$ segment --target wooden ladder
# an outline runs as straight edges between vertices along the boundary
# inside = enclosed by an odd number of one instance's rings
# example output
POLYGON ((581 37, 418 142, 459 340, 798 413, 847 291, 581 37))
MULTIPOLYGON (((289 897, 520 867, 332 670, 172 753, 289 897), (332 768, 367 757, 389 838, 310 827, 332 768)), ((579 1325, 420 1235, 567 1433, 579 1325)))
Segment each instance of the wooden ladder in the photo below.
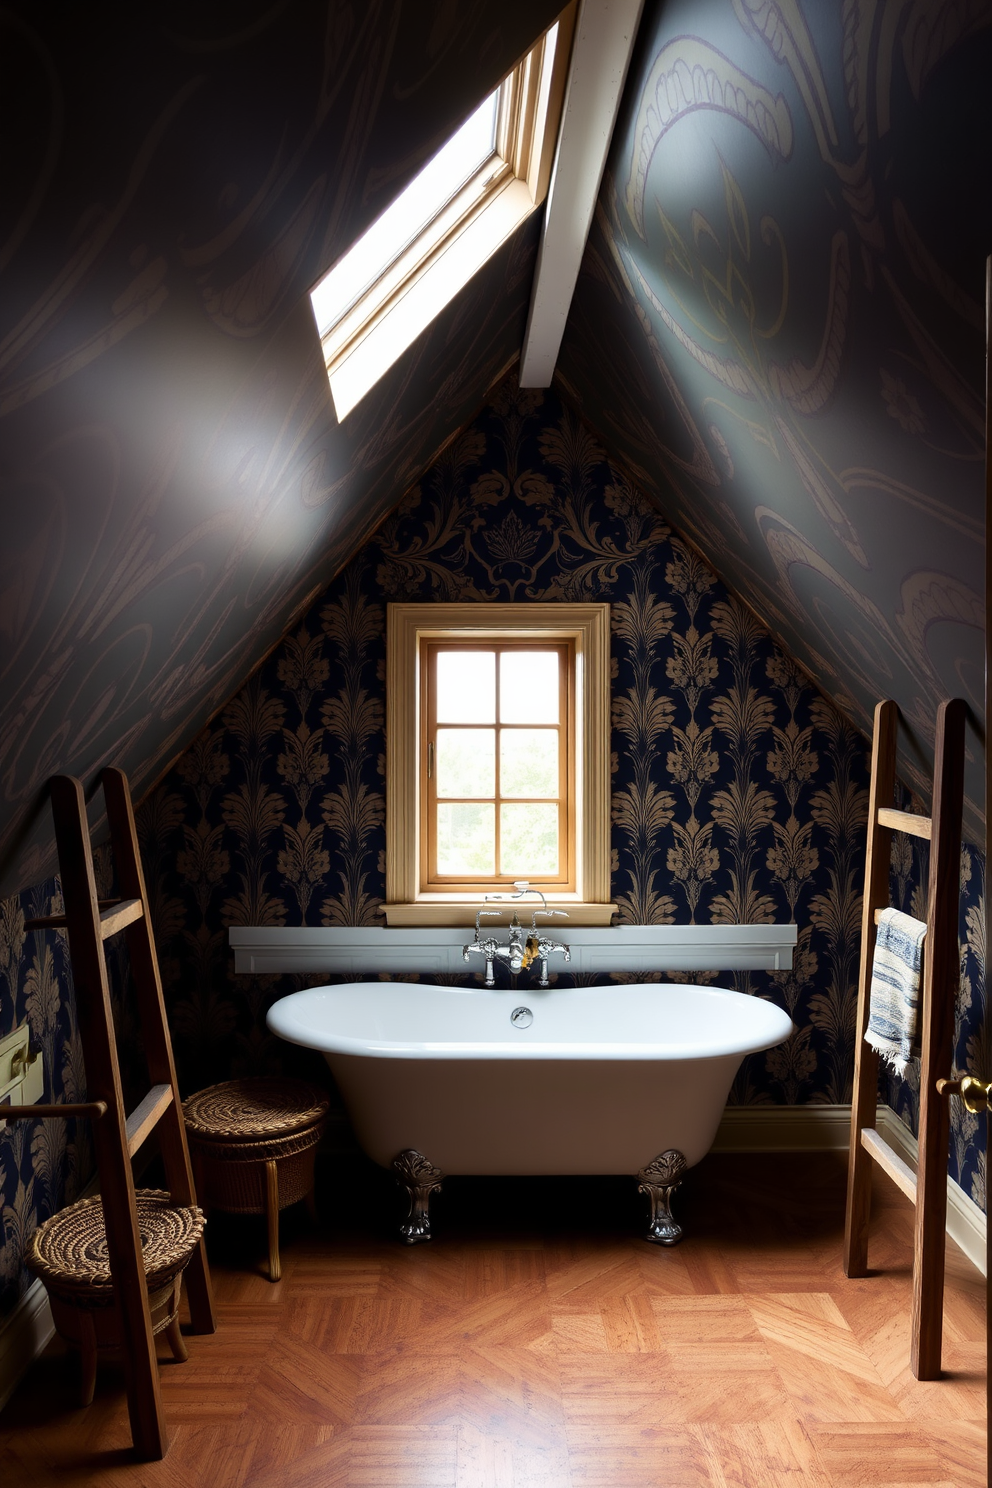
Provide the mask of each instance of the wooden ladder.
MULTIPOLYGON (((51 792, 65 913, 25 921, 25 931, 66 926, 89 1099, 86 1107, 14 1107, 9 1114, 86 1114, 94 1116, 94 1142, 105 1220, 109 1261, 125 1362, 129 1415, 135 1450, 145 1460, 162 1459, 168 1447, 136 1209, 131 1160, 153 1130, 158 1129, 167 1185, 175 1205, 194 1205, 195 1194, 129 787, 123 771, 106 767, 101 775, 120 899, 98 900, 82 783, 70 776, 52 777, 51 792), (151 1087, 131 1115, 125 1115, 103 941, 124 930, 151 1087)), ((193 1332, 210 1333, 216 1329, 205 1246, 201 1239, 185 1273, 193 1332)))
POLYGON ((932 1381, 940 1376, 949 1134, 948 1104, 939 1095, 935 1083, 951 1073, 956 995, 959 978, 958 919, 966 703, 957 698, 940 704, 937 716, 932 817, 923 817, 893 808, 899 711, 894 701, 881 701, 875 709, 868 829, 845 1236, 844 1267, 848 1278, 868 1276, 868 1238, 871 1192, 871 1161, 875 1161, 915 1204, 911 1365, 915 1378, 932 1381), (920 1107, 917 1169, 916 1173, 882 1138, 876 1129, 879 1055, 865 1040, 870 1010, 869 1001, 878 912, 888 904, 891 831, 902 831, 931 841, 919 1032, 920 1054, 920 1107))

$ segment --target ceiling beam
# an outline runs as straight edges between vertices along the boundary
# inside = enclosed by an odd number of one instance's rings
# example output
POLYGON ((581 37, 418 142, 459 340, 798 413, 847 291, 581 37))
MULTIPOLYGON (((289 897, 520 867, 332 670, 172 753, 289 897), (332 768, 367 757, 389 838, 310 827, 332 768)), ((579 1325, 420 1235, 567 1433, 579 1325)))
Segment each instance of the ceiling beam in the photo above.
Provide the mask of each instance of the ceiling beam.
POLYGON ((641 14, 643 0, 582 0, 576 26, 557 150, 550 183, 521 358, 520 386, 541 388, 550 386, 591 222, 641 14))

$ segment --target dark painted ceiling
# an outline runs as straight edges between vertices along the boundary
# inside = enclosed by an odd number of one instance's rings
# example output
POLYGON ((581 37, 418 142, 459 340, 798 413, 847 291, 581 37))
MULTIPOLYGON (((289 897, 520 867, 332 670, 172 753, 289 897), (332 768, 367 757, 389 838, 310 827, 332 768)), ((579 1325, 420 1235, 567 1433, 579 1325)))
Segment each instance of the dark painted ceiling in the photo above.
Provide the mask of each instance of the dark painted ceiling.
MULTIPOLYGON (((521 344, 539 223, 528 222, 343 424, 335 425, 306 292, 546 26, 561 0, 331 0, 321 4, 164 3, 152 8, 22 6, 0 16, 0 97, 4 139, 19 141, 0 200, 0 893, 39 881, 54 867, 44 781, 57 769, 91 780, 104 762, 122 763, 139 794, 193 736, 477 406, 521 344)), ((983 610, 983 258, 989 249, 992 10, 987 0, 804 0, 649 0, 560 362, 561 383, 643 485, 856 720, 866 724, 874 697, 894 694, 915 726, 925 756, 935 700, 960 691, 980 706, 983 610)), ((969 832, 979 838, 980 787, 971 772, 969 832)), ((923 780, 911 750, 903 770, 923 780)))
POLYGON ((139 794, 239 685, 302 608, 477 407, 521 345, 539 222, 529 222, 339 428, 334 420, 307 292, 553 19, 561 0, 332 0, 328 3, 167 2, 154 5, 22 6, 0 13, 0 135, 6 142, 0 215, 0 894, 43 879, 54 865, 45 780, 59 770, 91 780, 104 762, 119 762, 139 794))
MULTIPOLYGON (((911 728, 901 759, 902 776, 927 797, 936 704, 962 694, 980 716, 984 705, 984 277, 992 240, 992 5, 986 0, 803 0, 668 0, 647 7, 559 365, 559 376, 610 446, 663 509, 867 733, 877 699, 894 696, 911 728)), ((983 843, 982 742, 969 737, 966 833, 983 843)))

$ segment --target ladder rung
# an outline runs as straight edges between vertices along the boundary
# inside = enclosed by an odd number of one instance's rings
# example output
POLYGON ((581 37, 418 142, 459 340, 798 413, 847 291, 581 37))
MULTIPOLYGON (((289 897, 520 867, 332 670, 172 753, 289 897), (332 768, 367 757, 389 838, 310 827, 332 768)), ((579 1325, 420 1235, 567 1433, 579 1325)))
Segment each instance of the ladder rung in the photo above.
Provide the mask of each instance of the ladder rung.
POLYGON ((909 812, 888 808, 878 808, 877 819, 879 825, 925 839, 930 840, 932 833, 932 819, 909 812))
POLYGON ((126 1131, 129 1156, 133 1156, 172 1102, 172 1090, 169 1084, 157 1084, 152 1088, 126 1120, 126 1131))
POLYGON ((875 1128, 864 1128, 861 1132, 861 1143, 871 1156, 908 1198, 915 1204, 917 1192, 917 1176, 913 1169, 885 1142, 875 1128))
POLYGON ((81 1103, 59 1104, 0 1105, 0 1124, 7 1120, 87 1118, 96 1120, 105 1115, 107 1110, 107 1103, 103 1101, 81 1103))
POLYGON ((107 939, 135 921, 143 917, 144 912, 141 899, 136 898, 121 901, 115 906, 104 909, 100 915, 101 937, 107 939))
MULTIPOLYGON (((140 899, 112 899, 97 901, 100 909, 101 937, 106 939, 143 916, 143 907, 140 899)), ((64 927, 68 924, 65 914, 32 918, 24 922, 24 932, 64 927)))

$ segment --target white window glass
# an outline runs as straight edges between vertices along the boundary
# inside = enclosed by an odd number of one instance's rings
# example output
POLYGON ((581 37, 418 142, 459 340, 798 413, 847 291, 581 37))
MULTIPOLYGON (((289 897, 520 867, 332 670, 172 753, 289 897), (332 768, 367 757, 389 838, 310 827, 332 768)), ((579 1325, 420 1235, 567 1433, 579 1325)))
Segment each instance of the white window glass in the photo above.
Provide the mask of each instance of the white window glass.
POLYGON ((500 721, 510 723, 557 723, 559 719, 559 656, 558 652, 508 651, 501 654, 500 677, 500 721))
POLYGON ((492 797, 495 793, 495 729, 438 729, 436 739, 436 792, 439 797, 492 797))
POLYGON ((437 808, 437 871, 444 876, 490 874, 495 871, 495 806, 479 803, 440 803, 437 808))
POLYGON ((495 653, 482 651, 441 651, 437 657, 437 692, 436 715, 438 723, 495 723, 495 653))
POLYGON ((500 787, 502 796, 535 797, 557 797, 559 793, 559 741, 557 729, 502 729, 500 740, 500 787))
POLYGON ((500 872, 504 874, 527 873, 534 876, 555 874, 558 870, 558 806, 554 804, 529 804, 503 804, 500 809, 501 849, 500 872))
POLYGON ((432 220, 494 151, 498 101, 498 89, 485 100, 449 141, 344 256, 312 293, 313 308, 320 334, 333 326, 432 220))

